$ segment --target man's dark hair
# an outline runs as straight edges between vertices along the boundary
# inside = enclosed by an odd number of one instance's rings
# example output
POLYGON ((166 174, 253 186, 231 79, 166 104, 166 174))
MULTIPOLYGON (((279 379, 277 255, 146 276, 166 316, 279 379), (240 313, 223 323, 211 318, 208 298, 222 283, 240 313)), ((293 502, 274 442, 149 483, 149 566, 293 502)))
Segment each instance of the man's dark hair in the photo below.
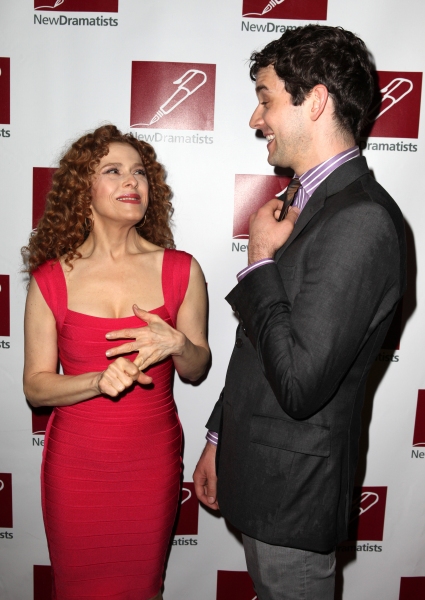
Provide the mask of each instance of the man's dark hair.
POLYGON ((357 139, 366 121, 367 111, 372 100, 374 90, 373 67, 368 51, 363 41, 354 34, 339 27, 308 25, 285 31, 280 39, 270 42, 262 51, 251 53, 250 78, 255 81, 259 69, 272 65, 278 77, 284 81, 286 91, 291 94, 293 105, 300 106, 314 86, 321 83, 326 86, 334 101, 335 117, 340 129, 351 133, 357 139))

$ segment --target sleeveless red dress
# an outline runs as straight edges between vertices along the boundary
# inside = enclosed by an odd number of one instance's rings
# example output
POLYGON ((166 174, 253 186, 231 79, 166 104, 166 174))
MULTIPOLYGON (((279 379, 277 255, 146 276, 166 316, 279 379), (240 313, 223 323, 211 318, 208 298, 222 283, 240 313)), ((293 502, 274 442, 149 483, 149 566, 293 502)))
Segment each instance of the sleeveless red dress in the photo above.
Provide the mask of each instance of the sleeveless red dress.
MULTIPOLYGON (((60 600, 106 599, 121 600, 147 600, 153 597, 161 588, 164 563, 178 504, 181 470, 181 429, 172 394, 173 361, 169 358, 147 369, 154 382, 149 386, 135 385, 116 399, 101 395, 74 405, 54 408, 46 431, 42 468, 42 505, 53 575, 53 598, 60 600)), ((68 310, 66 283, 60 263, 47 262, 33 274, 45 299, 56 318, 60 361, 65 375, 76 375, 93 371, 103 371, 110 361, 104 353, 112 344, 104 338, 106 332, 127 327, 139 327, 144 324, 136 316, 117 319, 94 317, 68 310)), ((175 326, 177 311, 185 295, 189 279, 191 255, 166 248, 163 259, 162 278, 164 305, 150 312, 158 315, 171 325, 175 326)))

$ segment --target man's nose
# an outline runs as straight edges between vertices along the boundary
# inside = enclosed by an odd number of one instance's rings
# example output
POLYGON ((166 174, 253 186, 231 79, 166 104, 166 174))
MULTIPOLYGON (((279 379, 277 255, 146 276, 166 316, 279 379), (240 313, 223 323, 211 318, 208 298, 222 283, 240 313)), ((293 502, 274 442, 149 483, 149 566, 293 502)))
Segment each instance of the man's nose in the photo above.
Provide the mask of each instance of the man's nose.
POLYGON ((254 129, 260 129, 262 126, 264 122, 261 115, 261 107, 259 104, 256 109, 254 111, 251 117, 249 122, 249 126, 254 129))

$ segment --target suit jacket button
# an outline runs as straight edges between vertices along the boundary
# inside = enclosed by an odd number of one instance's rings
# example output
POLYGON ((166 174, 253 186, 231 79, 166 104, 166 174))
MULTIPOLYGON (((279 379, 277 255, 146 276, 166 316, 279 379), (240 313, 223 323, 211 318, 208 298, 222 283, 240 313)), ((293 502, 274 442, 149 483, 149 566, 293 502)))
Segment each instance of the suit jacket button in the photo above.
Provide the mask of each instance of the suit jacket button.
POLYGON ((240 337, 236 338, 235 344, 237 348, 241 348, 243 345, 243 341, 240 337))

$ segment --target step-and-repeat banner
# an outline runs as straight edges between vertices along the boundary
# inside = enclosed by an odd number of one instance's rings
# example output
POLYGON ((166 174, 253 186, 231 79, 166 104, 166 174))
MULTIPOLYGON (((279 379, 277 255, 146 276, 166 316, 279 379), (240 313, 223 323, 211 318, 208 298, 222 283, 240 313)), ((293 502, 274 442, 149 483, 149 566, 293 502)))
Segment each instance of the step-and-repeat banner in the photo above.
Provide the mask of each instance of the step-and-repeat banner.
POLYGON ((375 60, 382 103, 372 109, 373 127, 361 145, 373 174, 398 202, 405 216, 409 250, 409 289, 375 364, 368 388, 364 411, 364 423, 349 539, 338 548, 337 600, 418 600, 425 597, 425 373, 422 346, 425 335, 425 270, 420 268, 425 254, 425 215, 422 179, 425 162, 425 140, 423 92, 425 3, 421 0, 349 0, 219 0, 209 3, 192 0, 16 0, 0 3, 0 382, 0 600, 50 600, 50 566, 41 513, 39 475, 47 412, 30 410, 22 391, 23 325, 26 281, 21 272, 20 250, 43 210, 45 195, 62 150, 74 139, 103 123, 115 123, 120 129, 152 144, 168 173, 167 181, 174 191, 174 230, 177 247, 193 254, 202 265, 208 284, 210 303, 209 337, 213 356, 211 372, 202 384, 193 386, 176 379, 175 396, 185 433, 184 480, 180 512, 170 550, 165 581, 166 600, 251 600, 255 598, 238 536, 219 516, 199 507, 190 478, 204 443, 204 425, 223 384, 227 364, 234 342, 235 320, 224 297, 235 284, 235 274, 247 264, 248 215, 287 184, 267 163, 266 143, 247 126, 257 99, 247 71, 249 55, 288 29, 312 22, 341 26, 357 33, 367 44, 375 60))

